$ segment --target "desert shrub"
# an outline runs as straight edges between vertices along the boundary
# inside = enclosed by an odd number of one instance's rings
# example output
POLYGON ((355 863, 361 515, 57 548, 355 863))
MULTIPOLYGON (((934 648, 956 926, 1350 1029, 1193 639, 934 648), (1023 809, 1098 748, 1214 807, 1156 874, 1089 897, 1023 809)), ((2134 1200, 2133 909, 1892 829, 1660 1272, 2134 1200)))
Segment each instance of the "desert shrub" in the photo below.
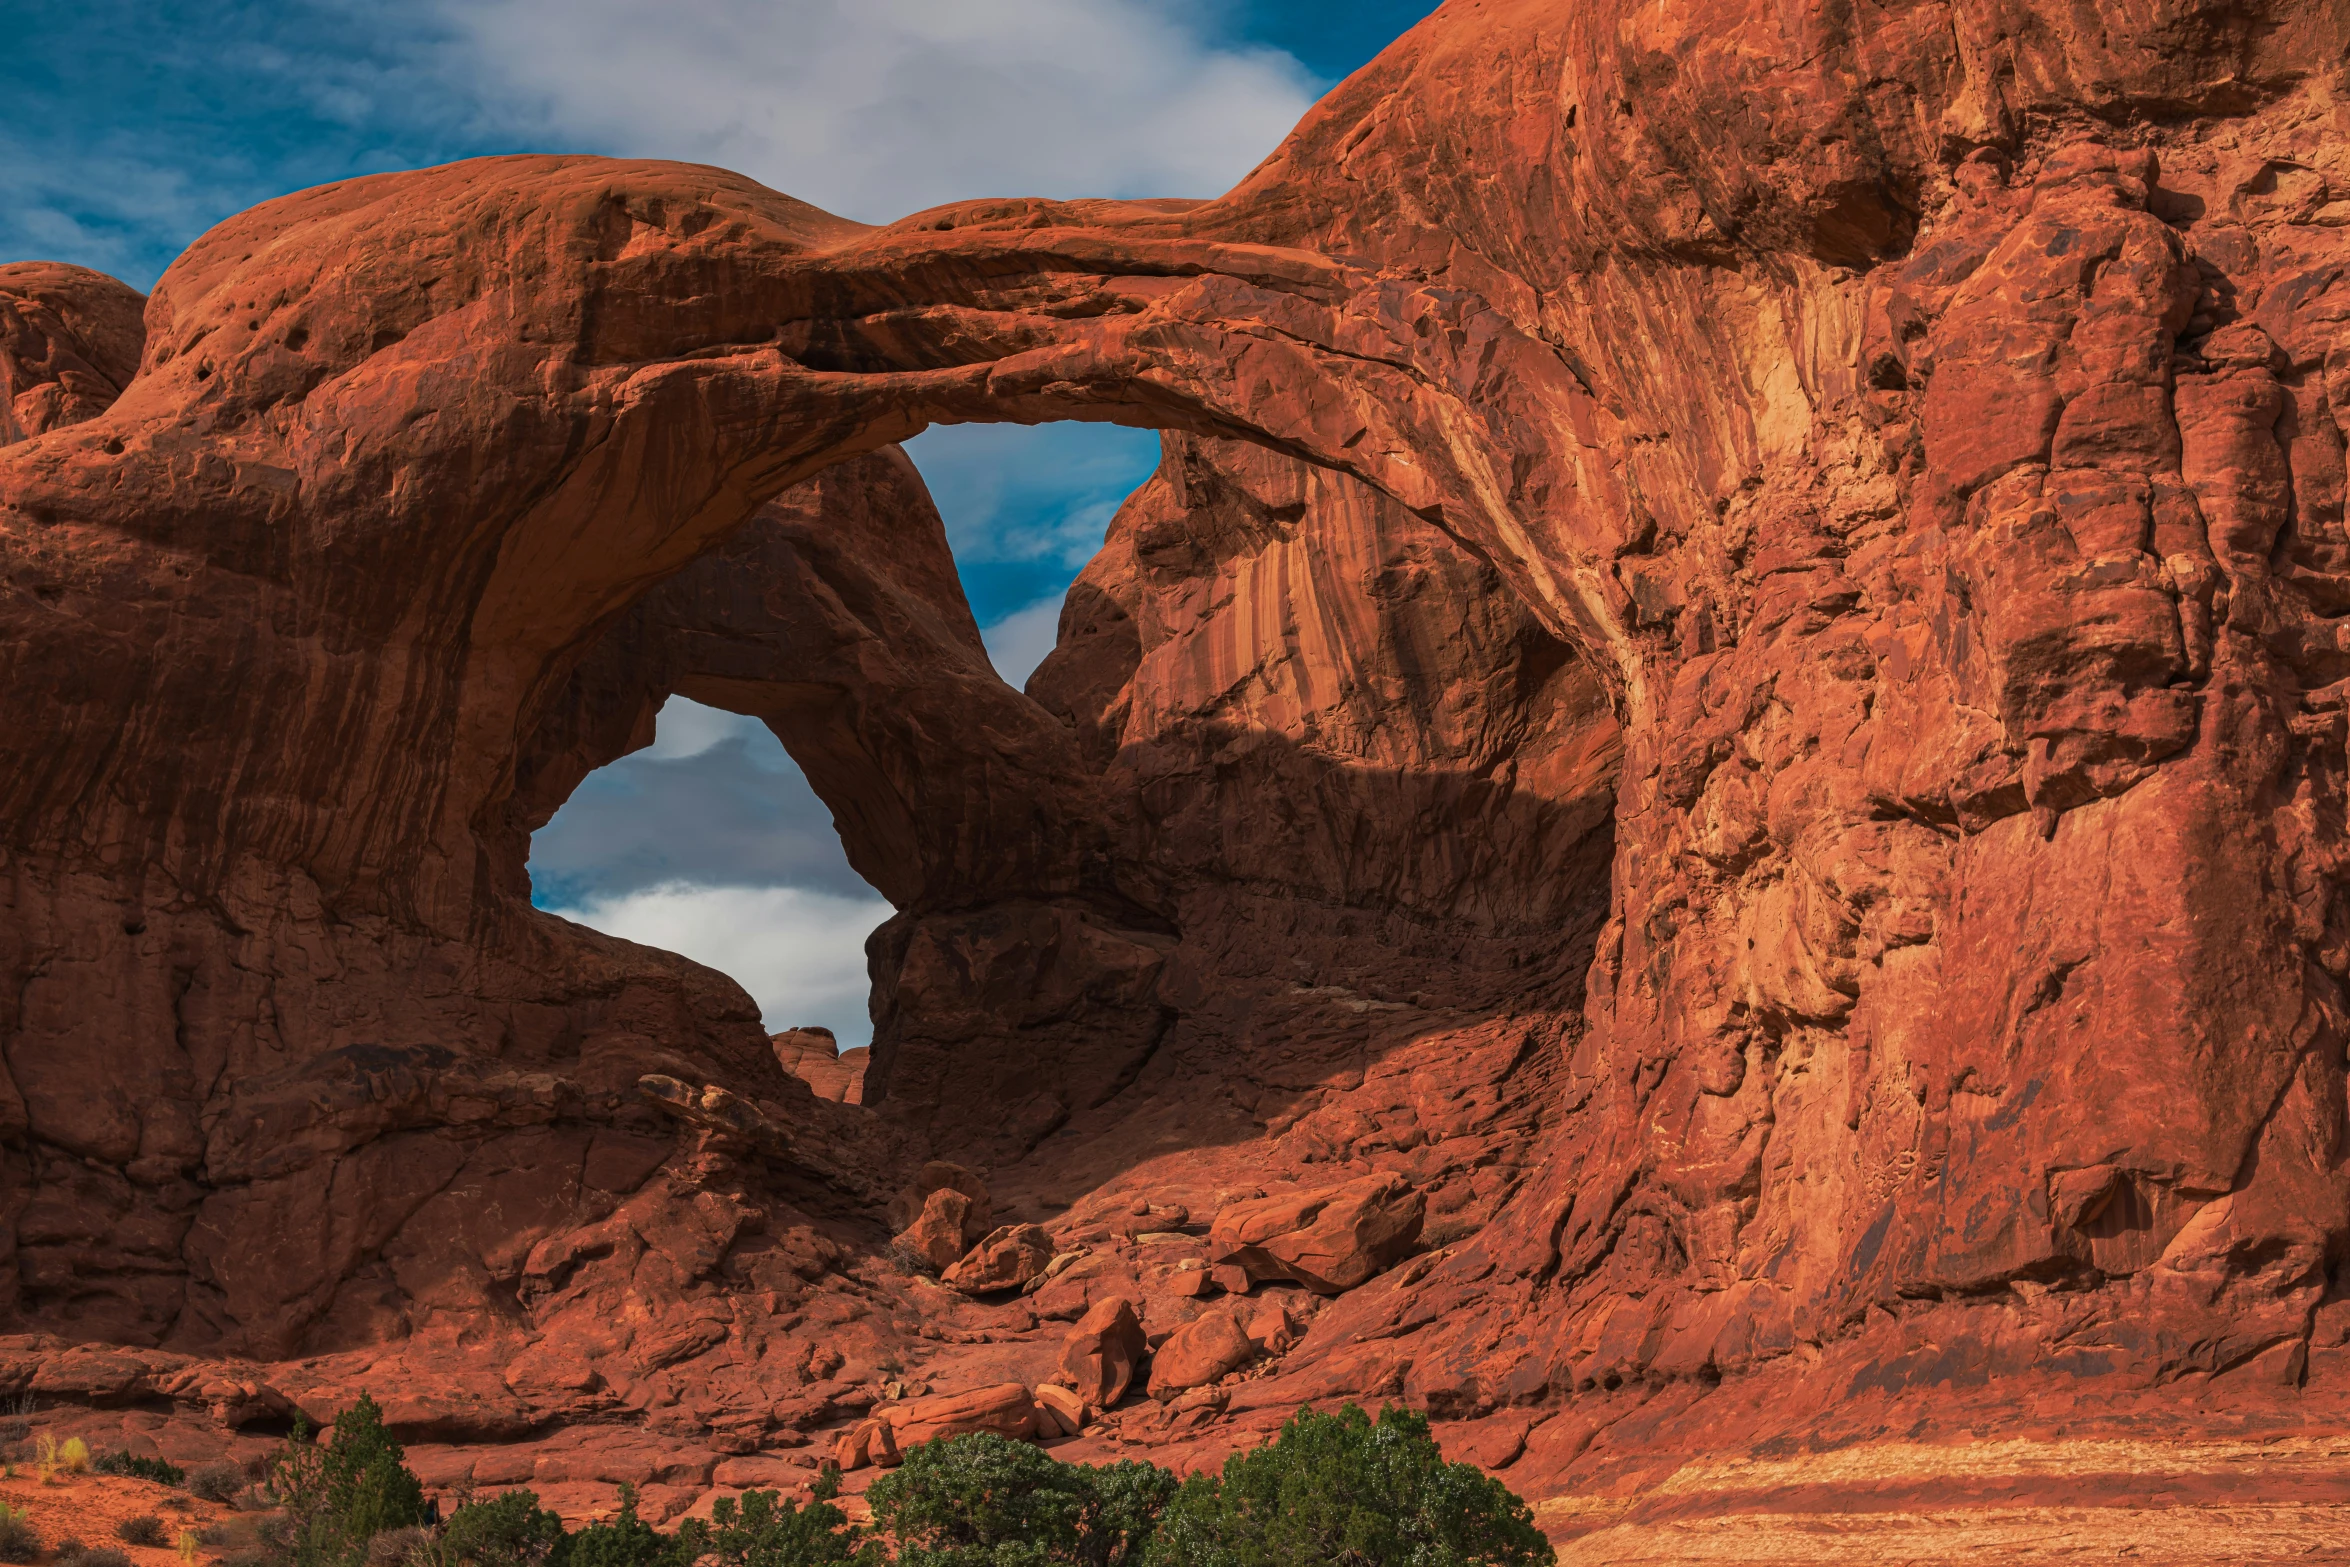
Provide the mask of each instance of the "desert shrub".
POLYGON ((55 1558, 57 1567, 134 1567, 126 1552, 112 1546, 84 1547, 77 1540, 69 1553, 64 1542, 58 1547, 55 1558))
POLYGON ((148 1514, 122 1519, 116 1526, 116 1535, 126 1543, 149 1548, 161 1548, 169 1542, 169 1535, 163 1522, 158 1516, 148 1514))
POLYGON ((432 1546, 432 1536, 422 1527, 410 1526, 377 1533, 366 1542, 366 1559, 371 1567, 398 1567, 422 1559, 432 1546))
POLYGON ((25 1511, 0 1502, 0 1563, 33 1563, 40 1558, 42 1544, 25 1511))
POLYGON ((75 1474, 85 1473, 90 1468, 90 1453, 86 1442, 79 1436, 68 1438, 61 1443, 53 1434, 43 1433, 38 1439, 35 1462, 43 1482, 49 1482, 60 1471, 75 1474))
POLYGON ((1061 1463, 1033 1446, 985 1432, 922 1444, 909 1452, 902 1466, 877 1480, 866 1493, 876 1526, 898 1540, 900 1567, 1023 1567, 1070 1563, 1072 1567, 1128 1567, 1141 1561, 1159 1511, 1176 1491, 1177 1479, 1155 1466, 1131 1461, 1099 1468, 1061 1463))
POLYGON ((1524 1501, 1472 1465, 1445 1463, 1423 1415, 1389 1406, 1375 1422, 1351 1403, 1334 1416, 1303 1409, 1288 1421, 1274 1442, 1228 1459, 1220 1475, 1194 1475, 1161 1512, 1147 1557, 1149 1567, 1533 1567, 1556 1560, 1524 1501))
POLYGON ((186 1474, 183 1470, 159 1458, 150 1458, 134 1455, 125 1450, 112 1450, 96 1455, 88 1464, 93 1473, 133 1477, 168 1486, 179 1486, 186 1480, 186 1474))
POLYGON ((631 1484, 620 1486, 621 1509, 615 1520, 587 1525, 571 1536, 567 1557, 568 1567, 690 1567, 706 1548, 707 1530, 699 1521, 690 1521, 673 1534, 663 1534, 638 1516, 636 1490, 631 1484))
POLYGON ((864 1535, 832 1501, 838 1490, 838 1470, 827 1469, 818 1477, 812 1498, 804 1507, 768 1491, 747 1491, 739 1501, 722 1497, 713 1506, 706 1548, 722 1567, 880 1567, 885 1559, 880 1544, 864 1535))
POLYGON ((187 1490, 196 1497, 216 1503, 229 1503, 244 1489, 245 1477, 241 1466, 225 1460, 199 1465, 188 1472, 185 1482, 187 1490))
POLYGON ((206 1556, 223 1561, 242 1563, 249 1567, 264 1562, 280 1567, 293 1556, 294 1533, 284 1516, 274 1513, 245 1513, 203 1527, 196 1531, 197 1542, 206 1556))
POLYGON ((558 1514, 539 1508, 536 1493, 523 1489, 508 1491, 487 1500, 469 1501, 449 1514, 436 1543, 435 1557, 445 1567, 565 1567, 570 1541, 558 1514))

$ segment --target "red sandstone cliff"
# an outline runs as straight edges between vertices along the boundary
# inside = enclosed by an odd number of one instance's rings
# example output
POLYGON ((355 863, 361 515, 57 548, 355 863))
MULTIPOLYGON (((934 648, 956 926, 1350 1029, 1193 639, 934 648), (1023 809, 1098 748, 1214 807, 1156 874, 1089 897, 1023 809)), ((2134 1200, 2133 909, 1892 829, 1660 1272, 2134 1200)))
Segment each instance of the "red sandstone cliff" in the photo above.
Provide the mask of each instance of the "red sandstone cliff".
POLYGON ((1456 0, 1329 97, 1245 185, 1213 204, 973 202, 866 230, 712 169, 527 157, 349 182, 258 207, 197 242, 144 308, 110 281, 54 267, 0 269, 0 856, 8 1307, 18 1327, 121 1349, 15 1352, 5 1376, 98 1403, 164 1399, 236 1424, 370 1380, 473 1478, 741 1484, 917 1382, 942 1395, 1042 1379, 1068 1316, 1125 1293, 1161 1332, 1203 1316, 1209 1240, 1136 1241, 1270 1191, 1399 1172, 1428 1200, 1418 1256, 1258 1337, 1230 1386, 1079 1439, 1209 1456, 1305 1397, 1404 1396, 1607 1560, 1705 1556, 1807 1510, 1878 1515, 1858 1550, 1896 1551, 1904 1514, 1971 1496, 1984 1549, 2039 1549, 2087 1507, 2113 1549, 2282 1551, 2293 1518, 2196 1512, 2199 1488, 2338 1486, 2320 1451, 2343 1426, 2345 709, 2345 20, 2319 4, 2082 15, 1989 4, 1783 11, 1456 0), (862 1110, 820 1101, 782 1068, 733 984, 529 910, 526 835, 677 692, 767 720, 834 808, 853 862, 903 910, 873 943, 878 1038, 862 1110), (1162 471, 1127 504, 1025 696, 992 679, 920 482, 888 445, 935 420, 1076 418, 1167 429, 1162 471), (932 1154, 984 1166, 998 1207, 1080 1257, 1032 1297, 971 1303, 893 1261, 880 1204, 932 1154), (2142 1472, 2175 1474, 2172 1517, 2145 1505, 2142 1472))

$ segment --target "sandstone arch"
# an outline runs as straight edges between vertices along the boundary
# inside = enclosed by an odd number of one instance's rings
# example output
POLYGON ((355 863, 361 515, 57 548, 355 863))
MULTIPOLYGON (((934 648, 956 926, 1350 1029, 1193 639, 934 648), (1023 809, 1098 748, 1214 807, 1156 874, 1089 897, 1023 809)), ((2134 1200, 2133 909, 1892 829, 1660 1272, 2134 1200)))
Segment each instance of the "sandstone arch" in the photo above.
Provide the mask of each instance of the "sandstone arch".
MULTIPOLYGON (((69 1048, 301 1006, 198 955, 131 953, 111 931, 187 918, 292 954, 331 942, 422 1003, 369 1027, 604 1062, 613 1083, 660 1041, 707 1078, 770 1081, 733 1002, 607 956, 564 954, 586 1013, 526 981, 535 937, 480 847, 528 819, 533 784, 487 773, 576 718, 595 647, 769 500, 938 419, 1097 417, 1170 429, 1168 467, 1077 600, 1018 737, 979 771, 1072 832, 1027 835, 1048 925, 1103 891, 1141 908, 1220 852, 1121 813, 1150 751, 1216 755, 1214 723, 1136 721, 1157 680, 1136 559, 1217 583, 1263 496, 1296 488, 1341 537, 1441 528, 1450 604, 1501 602, 1587 674, 1570 708, 1588 761, 1621 740, 1609 897, 1584 996, 1541 983, 1540 1109, 1515 1127, 1524 1162, 1444 1258, 1346 1301, 1294 1362, 1302 1391, 1400 1390, 1448 1416, 1586 1431, 1643 1408, 1638 1433, 1530 1461, 1587 1478, 1737 1413, 1744 1431, 1884 1433, 1939 1399, 1979 1427, 2013 1419, 2018 1390, 2093 1388, 2107 1419, 2170 1411, 2182 1379, 2252 1421, 2330 1418, 2343 1239, 2342 574, 2340 15, 2106 16, 2095 31, 2000 6, 1656 13, 1495 0, 1450 6, 1328 99, 1248 183, 1215 204, 969 203, 864 232, 716 170, 504 159, 291 196, 215 230, 158 289, 144 367, 107 411, 0 451, 13 639, 0 708, 24 715, 0 790, 12 869, 10 1066, 29 1105, 69 1048), (73 1017, 44 987, 77 930, 107 938, 73 994, 114 997, 120 1025, 73 1017), (1231 503, 1231 518, 1188 541, 1181 520, 1231 503)), ((939 1107, 1011 1093, 937 990, 892 1083, 927 1138, 966 1135, 939 1107)), ((1144 1070, 1166 998, 1214 1012, 1126 939, 1086 962, 1132 981, 1106 1077, 1144 1070)), ((195 1135, 121 1114, 69 1151, 112 1168, 191 1157, 195 1135)), ((1344 1096, 1265 1135, 1384 1158, 1344 1096)), ((1351 905, 1395 916, 1363 945, 1412 928, 1417 872, 1383 855, 1351 905)), ((977 886, 946 890, 898 934, 951 954, 977 886)), ((1061 1177, 1042 1112, 1005 1144, 1039 1188, 1061 1177)), ((120 1054, 125 1105, 173 1097, 120 1054)), ((1550 886, 1573 856, 1540 854, 1512 872, 1550 886)), ((1235 915, 1225 954, 1267 939, 1235 915)))

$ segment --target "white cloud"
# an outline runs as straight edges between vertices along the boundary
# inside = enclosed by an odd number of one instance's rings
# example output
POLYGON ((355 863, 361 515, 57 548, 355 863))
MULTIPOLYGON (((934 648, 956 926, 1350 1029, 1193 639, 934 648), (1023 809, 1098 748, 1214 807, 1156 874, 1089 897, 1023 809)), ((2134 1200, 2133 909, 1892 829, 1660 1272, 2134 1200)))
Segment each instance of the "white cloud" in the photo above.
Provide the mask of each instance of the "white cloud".
POLYGON ((845 216, 879 222, 951 200, 987 196, 1213 196, 1229 188, 1277 145, 1314 98, 1313 78, 1286 52, 1210 42, 1182 9, 1142 0, 440 0, 441 18, 460 41, 454 69, 475 78, 486 119, 549 145, 591 145, 620 154, 718 163, 845 216))
POLYGON ((844 1048, 870 1043, 864 940, 893 910, 879 897, 858 899, 792 887, 732 888, 673 883, 612 897, 595 898, 553 912, 617 937, 683 954, 735 978, 754 998, 770 1031, 812 1024, 832 1028, 844 1048))
POLYGON ((678 883, 720 886, 793 886, 857 898, 872 891, 850 866, 830 811, 766 726, 672 697, 660 715, 660 741, 592 773, 532 839, 529 866, 540 907, 562 907, 678 883))
POLYGON ((1046 510, 1023 521, 1000 527, 996 543, 1000 558, 1045 560, 1073 568, 1082 567, 1102 546, 1111 522, 1125 498, 1120 496, 1073 505, 1057 516, 1046 510))
POLYGON ((728 740, 738 738, 752 740, 770 735, 761 721, 705 706, 673 695, 667 698, 658 716, 654 743, 635 755, 646 760, 665 761, 680 760, 698 755, 728 740))
POLYGON ((1029 676, 1055 646, 1062 599, 1058 595, 1032 604, 983 629, 982 635, 991 661, 1002 679, 1014 687, 1023 689, 1029 676))

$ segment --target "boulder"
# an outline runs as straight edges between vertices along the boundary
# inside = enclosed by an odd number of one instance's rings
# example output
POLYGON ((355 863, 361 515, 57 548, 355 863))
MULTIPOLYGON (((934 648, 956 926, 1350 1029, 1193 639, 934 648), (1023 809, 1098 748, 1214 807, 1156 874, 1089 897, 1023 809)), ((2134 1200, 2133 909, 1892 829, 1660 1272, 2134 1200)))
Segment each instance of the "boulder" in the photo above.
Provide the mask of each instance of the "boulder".
POLYGON ((718 1462, 713 1469, 712 1484, 725 1489, 783 1489, 796 1486, 809 1478, 807 1466, 813 1461, 804 1455, 790 1460, 764 1455, 733 1456, 718 1462))
POLYGON ((970 1221, 974 1202, 967 1193, 952 1187, 941 1187, 929 1193, 920 1216, 896 1237, 896 1245, 917 1256, 942 1273, 952 1268, 966 1253, 971 1242, 970 1221))
POLYGON ((992 1221, 991 1197, 986 1183, 970 1169, 947 1161, 933 1160, 925 1163, 918 1174, 891 1200, 887 1212, 892 1231, 903 1232, 919 1219, 931 1193, 942 1188, 954 1188, 972 1199, 969 1238, 973 1242, 986 1233, 992 1221))
POLYGON ((881 1467, 894 1467, 900 1462, 901 1452, 889 1423, 880 1419, 866 1419, 835 1439, 834 1461, 843 1472, 851 1472, 871 1464, 881 1467))
POLYGON ((1148 1392, 1163 1402, 1184 1391, 1209 1384, 1255 1359, 1260 1351, 1227 1310, 1212 1310, 1175 1331, 1153 1356, 1148 1392))
POLYGON ((743 1140, 768 1151, 780 1151, 791 1147, 790 1134, 754 1104, 717 1083, 699 1087, 665 1074, 645 1074, 638 1079, 638 1092, 647 1103, 687 1124, 707 1131, 743 1140))
POLYGON ((1425 1213, 1425 1198, 1400 1175, 1385 1172, 1327 1188, 1291 1191, 1229 1205, 1218 1214, 1209 1237, 1216 1264, 1242 1267, 1252 1281, 1291 1280, 1319 1293, 1334 1295, 1364 1283, 1407 1254, 1418 1239, 1425 1213))
POLYGON ((1082 1317, 1091 1305, 1092 1282, 1088 1277, 1064 1277, 1050 1278, 1026 1298, 1028 1305, 1038 1316, 1049 1320, 1074 1321, 1082 1317))
POLYGON ((1043 1276, 1054 1256, 1049 1234, 1036 1225, 1013 1225, 995 1229, 944 1275, 944 1282, 963 1293, 976 1296, 1017 1289, 1043 1276))
POLYGON ((1130 1301, 1122 1297, 1110 1297, 1091 1306, 1064 1340, 1059 1362, 1061 1371, 1080 1400, 1096 1409, 1113 1407, 1125 1393, 1147 1353, 1146 1335, 1130 1301))
POLYGON ((1194 1267, 1175 1271, 1169 1279, 1169 1292, 1177 1297, 1188 1299, 1204 1299, 1217 1291, 1214 1282, 1204 1269, 1194 1267))
POLYGON ((1036 1401, 1029 1386, 1019 1383, 1009 1383, 911 1400, 885 1407, 883 1416, 899 1452, 938 1438, 984 1431, 1016 1439, 1028 1439, 1036 1433, 1036 1401))
POLYGON ((1125 1211, 1109 1215, 1104 1222, 1111 1233, 1129 1238, 1139 1234, 1176 1232, 1188 1225, 1191 1217, 1188 1207, 1178 1203, 1156 1204, 1137 1198, 1125 1211))
POLYGON ((1050 1383, 1039 1385, 1034 1391, 1039 1419, 1039 1433, 1044 1435, 1047 1422, 1055 1429, 1049 1434, 1076 1435, 1088 1424, 1089 1414, 1085 1402, 1074 1390, 1050 1383))
POLYGON ((1266 1299, 1249 1304, 1243 1321, 1243 1331, 1264 1355, 1278 1355, 1287 1351, 1301 1337, 1299 1326, 1285 1305, 1276 1300, 1266 1299))
POLYGON ((1177 1430, 1192 1429, 1209 1423, 1221 1416, 1229 1406, 1230 1394, 1226 1389, 1204 1386, 1191 1389, 1177 1395, 1163 1407, 1163 1420, 1169 1428, 1177 1430))

